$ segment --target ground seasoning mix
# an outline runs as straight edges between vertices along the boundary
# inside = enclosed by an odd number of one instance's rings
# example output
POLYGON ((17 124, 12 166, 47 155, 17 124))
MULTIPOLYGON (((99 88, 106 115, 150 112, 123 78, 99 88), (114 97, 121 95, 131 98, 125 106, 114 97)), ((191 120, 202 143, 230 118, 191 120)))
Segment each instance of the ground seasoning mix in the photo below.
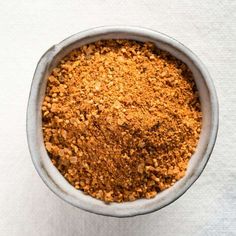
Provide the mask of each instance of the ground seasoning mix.
POLYGON ((43 132, 45 145, 52 162, 66 179, 75 187, 94 197, 107 202, 114 202, 131 201, 141 198, 152 198, 159 192, 171 186, 184 175, 190 158, 194 151, 198 142, 201 124, 201 114, 198 93, 191 73, 186 65, 166 52, 160 50, 150 43, 142 43, 126 40, 106 40, 87 45, 73 51, 64 58, 53 70, 48 79, 46 94, 42 106, 43 132))

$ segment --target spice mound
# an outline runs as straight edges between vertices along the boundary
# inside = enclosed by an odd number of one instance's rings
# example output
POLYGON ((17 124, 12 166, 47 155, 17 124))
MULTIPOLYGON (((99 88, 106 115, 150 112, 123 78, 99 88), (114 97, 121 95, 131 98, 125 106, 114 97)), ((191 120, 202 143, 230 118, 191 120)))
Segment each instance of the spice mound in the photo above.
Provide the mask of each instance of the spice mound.
POLYGON ((42 106, 43 133, 45 146, 52 162, 69 183, 79 190, 105 202, 116 202, 131 201, 141 198, 152 198, 161 191, 170 187, 184 176, 190 159, 198 143, 201 126, 201 112, 199 98, 195 83, 191 72, 185 64, 168 53, 159 49, 151 43, 144 43, 128 40, 104 40, 83 46, 71 52, 63 58, 53 70, 48 79, 45 96, 42 106))

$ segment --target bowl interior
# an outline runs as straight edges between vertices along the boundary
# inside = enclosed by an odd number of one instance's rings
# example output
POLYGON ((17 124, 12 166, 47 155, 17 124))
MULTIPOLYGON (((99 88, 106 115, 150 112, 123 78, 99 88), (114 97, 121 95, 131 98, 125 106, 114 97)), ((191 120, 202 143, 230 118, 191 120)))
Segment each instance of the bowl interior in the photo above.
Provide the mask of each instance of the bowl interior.
POLYGON ((106 215, 122 217, 148 213, 159 209, 175 200, 183 194, 199 176, 207 162, 214 145, 218 123, 217 114, 218 116, 217 103, 214 88, 208 73, 197 57, 188 49, 178 42, 162 34, 146 29, 131 27, 104 27, 82 32, 72 36, 54 46, 45 53, 39 62, 35 72, 30 94, 27 115, 27 131, 29 147, 34 164, 39 174, 52 191, 60 197, 73 205, 91 212, 106 215), (186 175, 172 187, 158 194, 152 199, 140 199, 133 202, 117 203, 106 204, 103 202, 87 195, 71 186, 53 165, 45 149, 43 142, 41 114, 41 105, 44 97, 48 75, 61 59, 72 50, 86 44, 94 42, 103 39, 129 39, 143 42, 147 41, 152 42, 159 48, 167 51, 177 58, 185 62, 192 71, 200 96, 201 107, 203 115, 202 128, 198 145, 196 150, 189 163, 186 175))

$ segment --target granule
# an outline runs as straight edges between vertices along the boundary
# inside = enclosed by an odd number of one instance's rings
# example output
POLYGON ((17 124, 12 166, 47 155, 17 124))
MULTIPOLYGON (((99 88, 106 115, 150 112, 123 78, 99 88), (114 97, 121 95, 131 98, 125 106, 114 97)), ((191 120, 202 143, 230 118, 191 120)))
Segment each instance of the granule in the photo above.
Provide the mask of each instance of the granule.
POLYGON ((201 113, 198 92, 191 72, 185 64, 168 53, 157 48, 151 43, 144 43, 128 40, 105 40, 86 45, 73 51, 63 58, 53 70, 48 79, 45 97, 42 105, 43 133, 45 146, 52 162, 71 185, 87 194, 107 202, 116 202, 131 201, 141 198, 152 198, 161 191, 172 186, 177 181, 185 175, 189 160, 194 152, 199 139, 201 127, 201 113))

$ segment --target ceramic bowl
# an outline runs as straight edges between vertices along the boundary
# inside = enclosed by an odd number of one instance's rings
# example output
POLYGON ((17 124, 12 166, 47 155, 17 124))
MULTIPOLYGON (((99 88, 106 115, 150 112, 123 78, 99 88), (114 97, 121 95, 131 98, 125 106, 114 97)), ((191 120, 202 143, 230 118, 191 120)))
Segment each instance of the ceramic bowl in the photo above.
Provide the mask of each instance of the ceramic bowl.
POLYGON ((153 212, 173 202, 187 191, 191 185, 195 182, 202 172, 211 154, 216 139, 218 127, 218 103, 215 89, 209 74, 204 66, 197 56, 182 44, 169 36, 163 34, 146 28, 125 26, 109 26, 103 27, 95 28, 78 33, 67 38, 61 42, 51 47, 41 58, 37 65, 33 79, 28 103, 27 116, 27 133, 28 143, 32 159, 36 169, 42 179, 45 183, 57 196, 76 207, 78 207, 87 211, 103 215, 121 217, 133 216, 153 212), (43 143, 42 127, 41 104, 44 96, 48 76, 52 70, 62 58, 72 50, 86 44, 94 42, 103 39, 129 39, 143 42, 148 41, 153 42, 159 48, 169 52, 177 58, 185 62, 192 71, 200 96, 201 107, 203 115, 202 128, 198 145, 196 151, 191 158, 187 170, 186 175, 174 185, 172 187, 161 192, 151 199, 141 199, 131 202, 106 204, 103 202, 83 193, 82 191, 76 189, 68 183, 51 162, 43 143))

